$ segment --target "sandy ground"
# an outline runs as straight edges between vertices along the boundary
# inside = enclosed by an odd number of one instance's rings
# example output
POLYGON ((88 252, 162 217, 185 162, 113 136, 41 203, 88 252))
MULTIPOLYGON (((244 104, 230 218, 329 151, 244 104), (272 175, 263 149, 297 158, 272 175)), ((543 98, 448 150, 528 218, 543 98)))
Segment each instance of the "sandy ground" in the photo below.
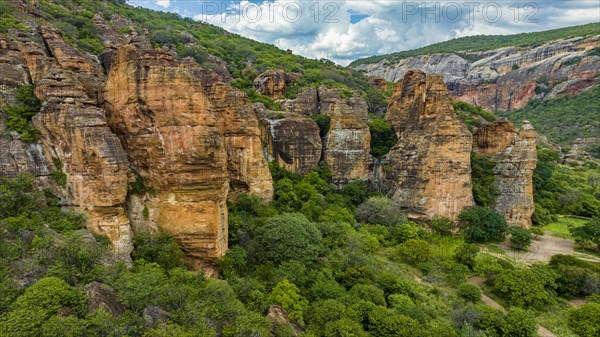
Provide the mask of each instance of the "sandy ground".
POLYGON ((581 253, 575 252, 574 247, 575 244, 573 240, 565 239, 551 236, 551 232, 545 232, 545 235, 539 236, 537 240, 534 240, 532 244, 527 251, 516 251, 511 249, 509 239, 498 245, 506 251, 506 255, 516 260, 517 261, 531 263, 548 261, 553 255, 562 254, 573 255, 580 258, 596 262, 600 262, 600 259, 594 256, 581 253))

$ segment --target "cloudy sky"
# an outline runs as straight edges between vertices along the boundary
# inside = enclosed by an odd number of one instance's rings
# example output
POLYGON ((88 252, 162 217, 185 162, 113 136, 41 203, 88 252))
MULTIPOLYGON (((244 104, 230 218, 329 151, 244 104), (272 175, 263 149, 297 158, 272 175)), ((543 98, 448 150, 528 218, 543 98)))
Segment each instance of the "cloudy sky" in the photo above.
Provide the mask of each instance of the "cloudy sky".
POLYGON ((315 0, 254 0, 234 1, 212 0, 128 0, 129 4, 164 11, 168 11, 214 24, 236 33, 259 41, 273 44, 283 49, 290 49, 295 53, 311 58, 327 58, 344 65, 358 58, 412 49, 462 36, 485 34, 507 34, 545 30, 600 21, 600 3, 595 0, 522 1, 427 1, 377 0, 373 1, 361 0, 339 1, 315 0))

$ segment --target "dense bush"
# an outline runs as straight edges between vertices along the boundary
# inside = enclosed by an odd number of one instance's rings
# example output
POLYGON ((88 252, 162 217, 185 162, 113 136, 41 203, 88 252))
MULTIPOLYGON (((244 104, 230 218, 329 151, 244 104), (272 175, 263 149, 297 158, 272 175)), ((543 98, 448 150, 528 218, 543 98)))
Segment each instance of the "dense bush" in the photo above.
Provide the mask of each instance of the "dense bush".
POLYGON ((181 260, 183 256, 183 252, 172 236, 168 234, 165 230, 161 229, 156 233, 147 231, 140 231, 133 237, 133 243, 135 248, 132 254, 132 258, 135 260, 142 259, 149 262, 154 262, 166 269, 170 269, 181 265, 181 260))
POLYGON ((519 337, 532 337, 537 336, 537 325, 533 314, 529 312, 518 307, 514 307, 509 310, 507 314, 504 318, 504 322, 502 326, 502 331, 504 336, 519 337))
POLYGON ((493 283, 493 290, 498 294, 506 298, 511 305, 527 308, 543 309, 545 307, 556 303, 556 280, 557 276, 554 271, 541 265, 535 265, 527 269, 520 268, 501 271, 493 283))
POLYGON ((397 136, 390 123, 383 118, 378 116, 371 115, 368 125, 370 129, 371 137, 371 154, 375 157, 381 159, 384 155, 388 153, 392 147, 396 145, 397 140, 397 136))
POLYGON ((578 244, 583 245, 590 243, 595 244, 597 249, 600 249, 600 217, 594 218, 583 226, 579 227, 572 227, 569 229, 578 244))
POLYGON ((251 250, 255 259, 260 262, 271 262, 278 264, 287 261, 295 260, 307 263, 315 260, 322 249, 321 242, 321 234, 314 224, 311 223, 304 215, 298 214, 285 214, 273 217, 265 221, 264 225, 256 230, 256 235, 251 245, 251 250))
POLYGON ((443 236, 451 236, 455 227, 454 222, 450 218, 442 216, 436 215, 432 220, 429 225, 433 231, 443 236))
POLYGON ((568 321, 571 329, 581 337, 594 337, 600 335, 600 303, 585 303, 580 308, 574 309, 570 312, 568 321))
POLYGON ((477 206, 460 213, 459 218, 462 224, 461 230, 468 242, 485 242, 495 240, 503 240, 508 227, 505 218, 494 210, 479 206, 477 206))
POLYGON ((517 250, 522 250, 527 249, 531 245, 533 238, 531 231, 525 228, 517 227, 511 227, 509 230, 511 247, 517 250))
POLYGON ((476 302, 480 300, 482 293, 479 287, 475 285, 467 283, 466 283, 459 285, 458 292, 459 296, 460 296, 466 300, 472 302, 476 302))
POLYGON ((378 224, 386 226, 391 226, 401 224, 407 220, 405 215, 399 210, 399 206, 391 199, 383 197, 371 197, 357 208, 355 214, 357 221, 369 224, 378 224))
POLYGON ((494 206, 496 199, 499 194, 499 190, 495 181, 495 175, 493 170, 496 165, 496 163, 490 159, 478 156, 474 151, 471 155, 472 179, 472 190, 474 199, 477 205, 486 207, 490 207, 494 206))
POLYGON ((0 111, 4 116, 6 125, 10 130, 18 132, 23 140, 28 141, 33 141, 37 139, 38 135, 38 131, 32 126, 31 121, 32 117, 40 110, 40 103, 35 95, 33 91, 33 86, 28 83, 17 88, 15 95, 17 102, 16 104, 5 104, 0 107, 0 111))

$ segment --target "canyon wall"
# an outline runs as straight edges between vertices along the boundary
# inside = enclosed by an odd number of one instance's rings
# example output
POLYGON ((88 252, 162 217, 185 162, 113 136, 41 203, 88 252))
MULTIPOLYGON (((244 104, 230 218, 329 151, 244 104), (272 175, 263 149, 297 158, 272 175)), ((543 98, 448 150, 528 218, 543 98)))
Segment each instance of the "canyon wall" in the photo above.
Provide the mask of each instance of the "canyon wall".
POLYGON ((429 73, 443 74, 450 93, 454 97, 493 111, 503 110, 508 111, 520 108, 526 105, 528 101, 534 98, 546 99, 565 94, 572 95, 591 88, 598 82, 597 76, 600 72, 600 56, 591 55, 587 51, 600 46, 600 35, 587 38, 576 38, 549 43, 535 48, 517 47, 509 47, 477 53, 468 53, 468 59, 455 54, 437 54, 416 56, 397 60, 393 59, 384 59, 376 63, 358 65, 356 69, 365 71, 369 75, 380 76, 391 82, 400 81, 409 71, 416 69, 429 73))

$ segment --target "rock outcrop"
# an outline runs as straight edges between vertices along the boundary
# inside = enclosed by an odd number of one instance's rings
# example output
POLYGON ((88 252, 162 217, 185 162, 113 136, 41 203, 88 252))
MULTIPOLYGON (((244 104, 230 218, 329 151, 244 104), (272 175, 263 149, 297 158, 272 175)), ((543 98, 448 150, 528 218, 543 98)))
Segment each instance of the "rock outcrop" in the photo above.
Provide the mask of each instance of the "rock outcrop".
POLYGON ((266 110, 262 104, 255 104, 255 109, 260 117, 262 126, 262 141, 265 147, 269 161, 275 161, 284 168, 293 172, 304 174, 310 172, 319 163, 322 153, 322 142, 319 133, 320 131, 318 125, 310 118, 304 115, 287 112, 281 112, 266 110))
POLYGON ((548 99, 565 94, 572 95, 592 87, 598 82, 597 76, 600 72, 600 56, 589 55, 588 51, 600 45, 600 35, 586 38, 576 38, 554 42, 534 48, 508 47, 495 50, 470 54, 469 60, 455 54, 440 54, 424 55, 396 60, 384 59, 376 63, 359 65, 355 68, 366 71, 369 75, 380 76, 391 82, 398 82, 409 70, 416 69, 429 73, 438 73, 443 74, 451 96, 493 111, 518 109, 526 105, 528 101, 534 98, 548 99))
MULTIPOLYGON (((10 175, 15 171, 32 173, 37 176, 40 189, 49 186, 63 199, 63 204, 78 207, 87 214, 87 228, 95 234, 108 236, 112 240, 117 257, 130 262, 129 254, 132 248, 130 226, 123 207, 127 193, 127 173, 129 166, 126 155, 118 139, 111 131, 106 121, 105 111, 98 107, 98 96, 103 78, 98 64, 91 59, 83 56, 64 41, 59 31, 49 25, 41 25, 36 33, 24 34, 10 40, 3 38, 2 50, 10 50, 8 54, 16 57, 17 69, 25 69, 39 99, 44 102, 41 112, 34 116, 33 123, 40 133, 41 139, 39 143, 26 143, 16 140, 9 142, 8 165, 3 165, 2 175, 10 175), (52 183, 48 176, 50 171, 61 170, 66 176, 66 185, 63 189, 52 183), (53 162, 62 163, 62 167, 55 167, 53 162), (11 156, 13 164, 11 170, 11 156)), ((12 74, 13 81, 10 85, 18 84, 12 74)))
POLYGON ((474 149, 479 155, 487 157, 497 163, 494 170, 496 184, 500 193, 496 200, 494 207, 500 213, 504 215, 509 225, 530 228, 531 224, 531 218, 535 209, 533 197, 533 172, 537 165, 536 133, 530 122, 524 121, 520 129, 515 131, 514 125, 505 119, 501 119, 474 130, 474 149))
POLYGON ((273 99, 278 99, 283 96, 285 90, 289 85, 300 77, 300 75, 295 73, 289 73, 282 70, 269 70, 259 75, 254 81, 254 86, 258 92, 269 97, 273 99))
POLYGON ((300 91, 295 99, 282 100, 281 103, 284 109, 285 110, 291 112, 309 116, 319 113, 320 106, 319 99, 319 94, 317 88, 313 87, 309 87, 304 89, 300 91))
POLYGON ((341 186, 350 181, 359 179, 366 180, 370 178, 369 166, 371 162, 370 145, 371 137, 369 128, 367 124, 368 107, 366 101, 359 97, 355 97, 347 99, 341 99, 338 90, 329 90, 319 87, 320 97, 322 97, 320 113, 330 118, 328 131, 323 140, 323 160, 332 172, 334 183, 341 186))
POLYGON ((391 123, 398 136, 398 142, 385 157, 386 177, 392 185, 392 197, 406 212, 409 218, 420 220, 430 220, 436 215, 446 216, 454 220, 462 210, 473 205, 470 158, 472 147, 472 136, 467 128, 454 113, 448 92, 441 75, 427 75, 420 71, 410 71, 396 86, 385 118, 391 123))
POLYGON ((119 302, 117 293, 110 287, 99 282, 93 281, 85 286, 85 290, 88 300, 88 311, 93 312, 101 309, 115 317, 119 317, 125 313, 125 307, 119 302))
POLYGON ((223 255, 227 247, 227 217, 226 200, 228 189, 227 155, 224 137, 219 129, 216 117, 209 112, 209 100, 203 92, 203 85, 188 68, 182 66, 170 55, 161 51, 141 50, 130 44, 119 49, 109 73, 104 96, 111 126, 119 136, 126 150, 130 161, 149 189, 155 191, 138 198, 133 198, 130 209, 133 225, 141 229, 150 225, 136 221, 143 218, 153 226, 161 226, 172 233, 187 255, 210 259, 223 255))

